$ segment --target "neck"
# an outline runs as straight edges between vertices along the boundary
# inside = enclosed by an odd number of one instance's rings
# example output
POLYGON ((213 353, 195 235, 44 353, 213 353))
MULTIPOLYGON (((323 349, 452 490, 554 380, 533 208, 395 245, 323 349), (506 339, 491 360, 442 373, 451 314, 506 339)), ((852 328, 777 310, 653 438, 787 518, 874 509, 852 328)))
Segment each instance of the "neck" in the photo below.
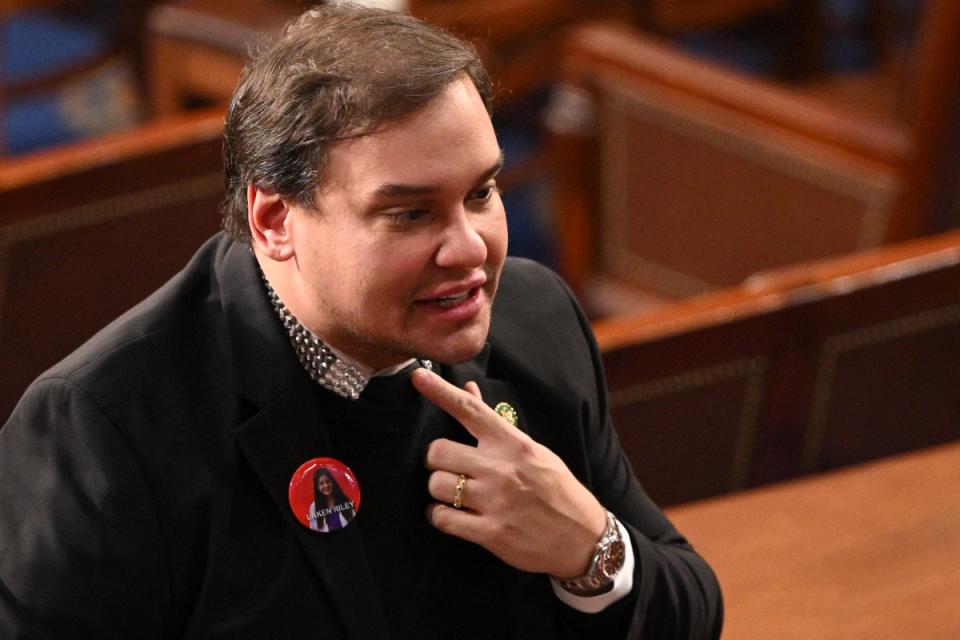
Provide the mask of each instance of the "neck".
MULTIPOLYGON (((334 349, 300 321, 288 308, 275 289, 267 272, 263 270, 264 261, 258 256, 261 263, 261 270, 267 295, 280 321, 290 337, 292 346, 301 364, 312 379, 323 387, 345 398, 357 400, 372 376, 391 375, 412 364, 415 359, 411 358, 398 364, 374 371, 371 367, 365 366, 353 359, 348 355, 334 349)), ((421 359, 423 367, 431 368, 431 362, 421 359)))
POLYGON ((305 304, 303 291, 296 285, 295 278, 291 277, 290 269, 296 269, 295 258, 284 261, 273 260, 254 248, 254 253, 262 273, 272 289, 287 310, 301 325, 325 344, 333 354, 362 373, 365 378, 394 373, 410 364, 414 358, 400 358, 384 361, 378 361, 371 364, 366 359, 360 358, 339 347, 326 336, 305 304))

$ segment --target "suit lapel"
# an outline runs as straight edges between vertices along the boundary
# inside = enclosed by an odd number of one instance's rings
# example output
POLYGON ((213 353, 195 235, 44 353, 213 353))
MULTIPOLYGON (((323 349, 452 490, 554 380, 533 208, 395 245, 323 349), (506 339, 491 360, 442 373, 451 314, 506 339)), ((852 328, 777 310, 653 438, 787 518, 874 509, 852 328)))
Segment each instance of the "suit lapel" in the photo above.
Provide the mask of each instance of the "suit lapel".
MULTIPOLYGON (((420 591, 424 596, 421 601, 419 611, 410 618, 414 621, 422 620, 427 616, 433 617, 435 623, 438 616, 447 618, 448 623, 463 622, 458 619, 459 610, 448 610, 438 611, 428 607, 435 603, 447 600, 449 586, 443 578, 443 563, 448 563, 457 556, 456 546, 459 540, 451 536, 445 536, 441 534, 437 539, 438 548, 430 556, 425 565, 420 584, 420 591)), ((492 407, 501 402, 508 402, 517 410, 520 417, 518 426, 523 428, 524 422, 517 392, 512 384, 505 380, 486 377, 487 359, 489 352, 489 344, 477 357, 467 362, 452 366, 441 366, 438 372, 451 383, 461 388, 469 381, 477 383, 485 403, 492 407)), ((457 441, 473 443, 473 439, 463 427, 437 408, 433 413, 435 419, 445 421, 448 426, 442 431, 444 436, 457 441)), ((407 635, 412 637, 408 629, 407 635)))
POLYGON ((518 427, 527 432, 528 427, 524 418, 523 411, 517 391, 513 384, 506 380, 491 377, 487 376, 487 364, 490 348, 489 343, 480 354, 472 360, 449 368, 447 375, 449 382, 461 388, 469 381, 476 382, 481 392, 484 402, 493 409, 501 402, 509 403, 518 413, 518 427))
POLYGON ((231 380, 238 394, 260 410, 236 430, 235 437, 240 450, 250 463, 313 568, 319 576, 350 638, 366 640, 390 637, 358 526, 351 526, 328 534, 310 531, 298 522, 290 509, 288 495, 289 481, 298 467, 309 459, 333 454, 328 426, 324 421, 317 389, 298 363, 286 335, 267 300, 254 257, 244 246, 233 244, 227 250, 219 266, 222 300, 226 321, 226 348, 229 355, 231 380))
POLYGON ((377 590, 358 526, 348 526, 336 532, 321 533, 308 530, 297 521, 289 506, 288 487, 291 476, 302 463, 312 458, 331 454, 330 438, 325 427, 317 422, 320 414, 317 407, 315 390, 307 389, 305 393, 289 393, 237 430, 236 437, 241 450, 250 462, 312 566, 320 577, 351 638, 368 639, 389 637, 377 590))

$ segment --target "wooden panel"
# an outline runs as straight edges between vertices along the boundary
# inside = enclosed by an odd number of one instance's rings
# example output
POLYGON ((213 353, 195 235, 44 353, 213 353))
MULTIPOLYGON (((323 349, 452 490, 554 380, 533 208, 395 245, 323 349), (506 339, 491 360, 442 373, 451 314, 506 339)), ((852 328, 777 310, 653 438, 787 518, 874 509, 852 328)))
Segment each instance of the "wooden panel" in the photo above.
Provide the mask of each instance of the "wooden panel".
POLYGON ((944 0, 926 3, 911 66, 914 81, 905 84, 903 120, 880 116, 746 76, 681 53, 668 44, 620 25, 592 24, 572 30, 559 61, 561 84, 547 119, 551 137, 548 149, 555 180, 553 208, 559 220, 562 270, 595 318, 613 310, 590 307, 592 282, 612 283, 668 298, 694 295, 739 282, 756 271, 855 251, 913 237, 935 228, 931 214, 936 190, 945 191, 938 169, 956 155, 941 140, 957 97, 960 4, 944 0))
POLYGON ((816 336, 819 346, 814 394, 805 431, 804 469, 827 468, 942 442, 956 436, 960 418, 960 363, 954 356, 960 348, 960 301, 956 294, 960 279, 954 270, 924 274, 915 284, 911 278, 895 281, 879 289, 857 292, 821 303, 809 332, 816 336), (897 301, 897 308, 891 308, 891 301, 897 301))
POLYGON ((725 638, 770 638, 803 640, 901 638, 944 640, 960 637, 960 613, 956 596, 960 586, 960 442, 812 478, 668 510, 668 515, 716 571, 725 596, 725 638))
POLYGON ((255 45, 260 39, 276 32, 289 20, 303 12, 306 7, 287 0, 178 0, 159 4, 149 13, 147 43, 151 81, 151 108, 155 116, 167 116, 184 110, 193 102, 227 105, 238 82, 248 48, 255 45))
MULTIPOLYGON (((611 414, 634 471, 650 496, 660 504, 674 504, 695 496, 712 495, 718 492, 743 488, 758 417, 767 363, 762 356, 726 361, 633 384, 614 384, 610 399, 611 414), (661 470, 675 468, 676 461, 690 459, 701 462, 694 473, 666 474, 661 470)), ((617 364, 611 364, 611 370, 618 370, 617 364)))
POLYGON ((151 78, 151 108, 154 116, 168 116, 185 110, 188 105, 196 103, 208 105, 227 105, 238 83, 244 62, 241 55, 209 48, 203 44, 189 43, 154 35, 150 41, 151 78))
POLYGON ((852 257, 810 263, 755 278, 746 284, 686 300, 654 312, 607 319, 594 324, 607 372, 612 414, 632 465, 655 499, 670 504, 764 484, 960 438, 960 366, 954 357, 960 347, 960 231, 934 238, 897 245, 852 257), (676 468, 695 470, 678 476, 676 468))
POLYGON ((905 82, 909 89, 903 99, 905 116, 912 130, 913 144, 909 160, 904 166, 904 188, 898 205, 891 237, 900 239, 931 230, 936 221, 930 219, 928 212, 931 208, 936 209, 936 202, 943 189, 955 188, 955 184, 936 184, 937 173, 955 165, 960 153, 960 144, 947 138, 948 133, 957 126, 956 117, 960 109, 960 4, 954 0, 926 0, 919 30, 917 44, 912 52, 910 69, 905 82))
POLYGON ((0 285, 0 361, 17 365, 5 366, 0 391, 0 415, 6 416, 31 380, 82 343, 97 330, 150 293, 183 266, 202 241, 216 231, 219 225, 218 205, 224 189, 220 155, 223 115, 219 111, 186 119, 163 122, 118 136, 0 164, 0 285))
POLYGON ((756 271, 875 246, 883 241, 896 190, 895 178, 887 168, 798 135, 762 126, 750 117, 652 86, 643 94, 605 80, 600 115, 601 216, 600 257, 603 272, 649 290, 677 298, 737 283, 756 271))

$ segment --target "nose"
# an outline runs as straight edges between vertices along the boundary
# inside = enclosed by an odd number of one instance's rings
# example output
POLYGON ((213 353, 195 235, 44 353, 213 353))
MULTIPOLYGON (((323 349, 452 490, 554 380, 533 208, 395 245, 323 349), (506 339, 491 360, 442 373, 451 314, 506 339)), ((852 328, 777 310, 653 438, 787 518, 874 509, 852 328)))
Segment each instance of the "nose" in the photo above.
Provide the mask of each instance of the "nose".
POLYGON ((437 253, 436 260, 438 266, 449 268, 477 268, 483 266, 487 258, 487 244, 481 232, 481 226, 482 216, 472 215, 461 208, 456 214, 452 216, 444 231, 441 245, 437 253))

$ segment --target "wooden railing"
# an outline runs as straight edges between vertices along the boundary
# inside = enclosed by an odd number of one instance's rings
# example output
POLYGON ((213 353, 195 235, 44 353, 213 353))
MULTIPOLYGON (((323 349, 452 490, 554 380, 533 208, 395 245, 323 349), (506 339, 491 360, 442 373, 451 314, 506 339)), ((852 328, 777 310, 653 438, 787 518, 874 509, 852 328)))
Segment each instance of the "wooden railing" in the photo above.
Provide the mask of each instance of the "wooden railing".
POLYGON ((219 227, 218 205, 223 193, 221 148, 223 113, 216 111, 162 121, 125 133, 0 163, 0 367, 0 418, 4 419, 31 380, 82 343, 103 326, 150 293, 183 266, 198 246, 219 227))
POLYGON ((955 356, 960 346, 960 231, 890 246, 860 255, 811 263, 757 277, 744 284, 672 304, 651 313, 612 318, 596 323, 595 331, 603 353, 614 421, 637 475, 656 501, 673 504, 774 482, 960 438, 960 364, 955 356))

